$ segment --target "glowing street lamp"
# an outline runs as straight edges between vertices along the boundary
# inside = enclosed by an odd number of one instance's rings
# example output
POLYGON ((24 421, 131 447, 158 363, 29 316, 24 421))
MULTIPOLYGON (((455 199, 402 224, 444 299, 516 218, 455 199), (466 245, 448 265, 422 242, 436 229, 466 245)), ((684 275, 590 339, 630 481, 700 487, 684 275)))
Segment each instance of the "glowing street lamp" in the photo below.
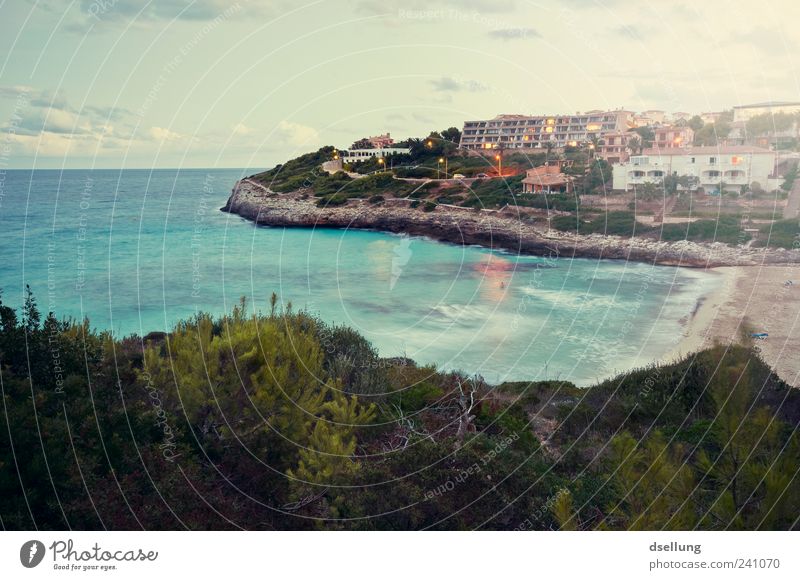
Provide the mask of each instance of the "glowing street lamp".
POLYGON ((385 167, 385 159, 382 157, 381 156, 378 160, 379 165, 381 165, 381 168, 384 169, 385 167))
POLYGON ((499 154, 495 154, 495 158, 498 162, 498 175, 502 177, 502 156, 499 154))
POLYGON ((444 168, 445 178, 448 178, 448 161, 446 157, 443 157, 438 160, 440 165, 444 162, 444 168))

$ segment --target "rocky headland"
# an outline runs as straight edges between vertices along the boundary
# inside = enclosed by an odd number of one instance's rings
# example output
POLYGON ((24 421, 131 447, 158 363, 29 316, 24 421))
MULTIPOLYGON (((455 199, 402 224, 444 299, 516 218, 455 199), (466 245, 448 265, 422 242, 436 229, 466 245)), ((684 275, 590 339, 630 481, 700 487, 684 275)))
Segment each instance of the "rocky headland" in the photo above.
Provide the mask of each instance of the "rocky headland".
POLYGON ((479 245, 489 248, 530 255, 629 260, 666 265, 701 268, 800 263, 800 250, 732 246, 722 243, 700 243, 689 241, 668 242, 641 237, 626 237, 599 235, 577 235, 547 228, 547 220, 534 218, 523 208, 508 206, 500 210, 480 210, 439 204, 429 212, 420 207, 412 207, 414 200, 389 198, 377 203, 364 199, 351 199, 345 205, 318 207, 316 198, 301 191, 278 194, 255 182, 245 179, 237 182, 223 210, 265 226, 314 228, 363 229, 428 237, 440 241, 465 245, 479 245))

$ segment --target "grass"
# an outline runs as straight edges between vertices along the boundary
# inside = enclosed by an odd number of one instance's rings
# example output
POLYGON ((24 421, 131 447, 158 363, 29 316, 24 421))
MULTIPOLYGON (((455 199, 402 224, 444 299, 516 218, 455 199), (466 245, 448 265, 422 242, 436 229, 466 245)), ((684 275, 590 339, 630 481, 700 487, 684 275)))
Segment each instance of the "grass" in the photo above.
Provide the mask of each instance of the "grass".
POLYGON ((792 220, 780 220, 770 224, 765 224, 760 228, 759 239, 753 244, 760 247, 767 247, 791 249, 795 249, 800 248, 800 221, 796 219, 792 220))
POLYGON ((694 241, 713 241, 731 244, 739 244, 751 240, 751 235, 743 231, 737 216, 721 216, 717 219, 709 220, 699 220, 692 222, 677 224, 665 224, 660 228, 653 228, 660 233, 660 239, 667 241, 689 240, 694 241))
POLYGON ((652 228, 636 222, 634 213, 627 211, 614 211, 610 212, 602 212, 585 222, 577 213, 569 216, 556 216, 550 222, 552 227, 560 231, 567 231, 584 235, 593 234, 614 235, 628 237, 651 232, 652 228))

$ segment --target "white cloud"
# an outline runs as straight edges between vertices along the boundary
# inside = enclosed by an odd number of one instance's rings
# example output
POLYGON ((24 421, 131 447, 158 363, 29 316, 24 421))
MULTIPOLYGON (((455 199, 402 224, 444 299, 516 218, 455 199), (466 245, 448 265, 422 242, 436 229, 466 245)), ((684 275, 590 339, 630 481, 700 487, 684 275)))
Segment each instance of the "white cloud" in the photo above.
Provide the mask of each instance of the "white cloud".
POLYGON ((247 135, 253 132, 253 129, 242 123, 239 123, 232 127, 232 131, 235 135, 242 136, 247 135))
POLYGON ((153 140, 165 142, 172 142, 184 140, 184 136, 178 133, 165 128, 154 126, 149 129, 148 134, 153 140))
POLYGON ((320 138, 317 130, 309 126, 304 125, 283 120, 278 125, 274 135, 275 139, 293 147, 312 146, 318 143, 320 138))

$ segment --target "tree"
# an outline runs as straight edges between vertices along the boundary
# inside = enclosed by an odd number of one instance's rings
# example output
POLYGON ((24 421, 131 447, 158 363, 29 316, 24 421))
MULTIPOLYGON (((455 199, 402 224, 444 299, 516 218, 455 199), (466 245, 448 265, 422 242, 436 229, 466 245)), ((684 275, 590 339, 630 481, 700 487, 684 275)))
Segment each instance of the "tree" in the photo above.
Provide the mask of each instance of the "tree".
POLYGON ((685 451, 681 445, 668 445, 664 436, 658 430, 642 441, 636 441, 628 432, 617 436, 611 441, 610 459, 612 476, 611 481, 621 498, 609 507, 605 522, 615 529, 634 530, 679 530, 692 529, 697 521, 691 502, 686 501, 695 487, 694 474, 685 461, 685 451))
POLYGON ((637 133, 640 139, 640 145, 641 149, 651 148, 655 139, 655 134, 652 128, 648 126, 643 127, 638 127, 633 130, 636 134, 637 133))
POLYGON ((627 146, 628 150, 634 155, 637 155, 642 153, 644 147, 643 142, 641 137, 637 135, 632 137, 628 139, 627 146))
POLYGON ((663 188, 652 182, 647 181, 635 188, 635 196, 642 201, 652 201, 663 195, 663 188))
POLYGON ((699 115, 695 115, 688 120, 688 125, 695 133, 704 127, 704 122, 699 115))
POLYGON ((664 177, 663 183, 665 192, 670 195, 677 193, 679 187, 685 189, 692 189, 696 185, 697 179, 696 177, 687 175, 681 175, 681 176, 669 174, 664 177))
POLYGON ((746 122, 746 128, 748 136, 774 135, 773 134, 785 131, 791 128, 797 121, 798 116, 794 114, 779 112, 777 113, 766 113, 754 116, 746 122))
POLYGON ((461 135, 461 131, 455 127, 451 127, 440 132, 442 138, 458 145, 460 143, 461 135))
POLYGON ((705 481, 701 481, 700 490, 709 489, 699 497, 703 513, 701 524, 706 529, 775 529, 794 517, 800 504, 800 485, 796 476, 800 467, 800 448, 797 432, 791 432, 788 438, 783 434, 785 425, 773 417, 767 407, 754 405, 759 387, 755 383, 746 366, 742 365, 722 370, 712 386, 712 392, 718 411, 709 431, 710 443, 697 455, 697 468, 705 481))
POLYGON ((583 182, 583 193, 592 193, 597 191, 606 189, 606 185, 612 176, 612 169, 610 164, 605 160, 601 158, 595 158, 590 167, 583 182))
POLYGON ((373 143, 367 138, 363 138, 354 142, 351 146, 352 149, 373 149, 374 147, 373 143))
POLYGON ((551 141, 546 141, 548 142, 545 142, 544 146, 546 150, 545 163, 549 162, 549 160, 552 150, 556 148, 556 146, 555 142, 551 141))
POLYGON ((714 146, 718 144, 720 140, 725 139, 730 132, 731 128, 728 122, 720 118, 714 123, 705 124, 702 128, 695 132, 694 141, 694 145, 705 146, 714 146))

